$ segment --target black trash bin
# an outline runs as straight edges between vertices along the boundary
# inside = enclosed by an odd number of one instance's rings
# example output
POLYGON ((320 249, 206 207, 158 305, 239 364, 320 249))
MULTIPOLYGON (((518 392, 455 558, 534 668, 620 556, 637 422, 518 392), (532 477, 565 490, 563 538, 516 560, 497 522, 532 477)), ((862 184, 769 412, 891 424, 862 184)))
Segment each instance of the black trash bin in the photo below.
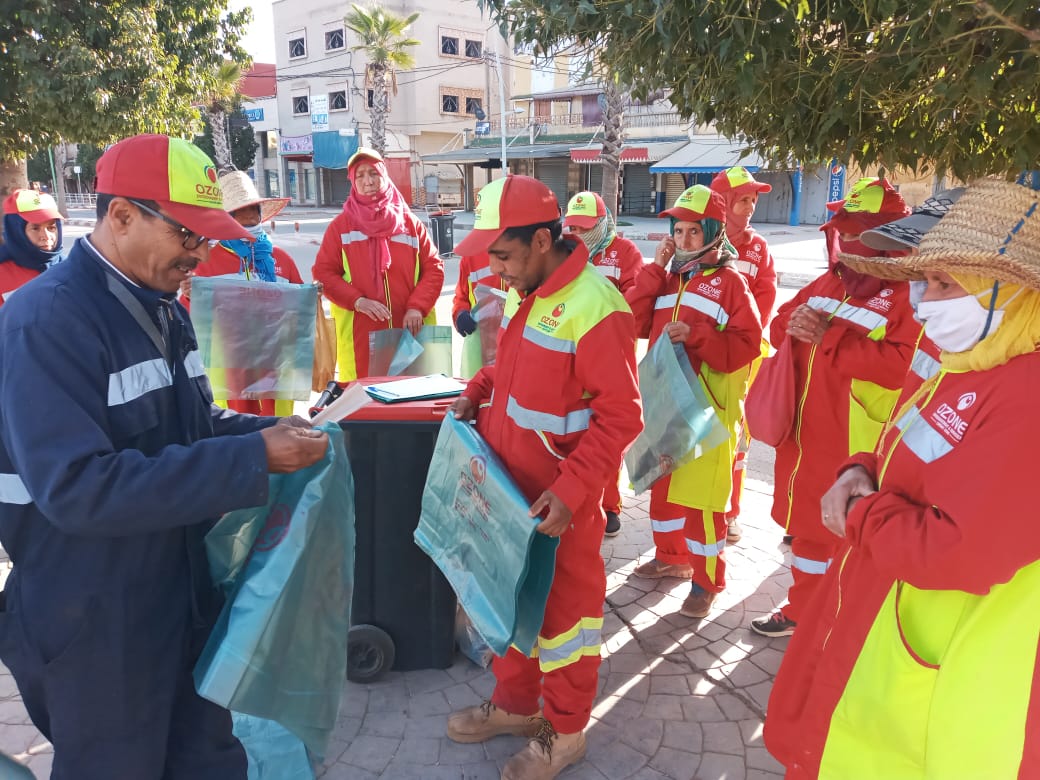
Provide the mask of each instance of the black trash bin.
MULTIPOLYGON (((443 415, 452 398, 390 404, 373 402, 341 422, 352 467, 355 489, 356 529, 355 568, 347 677, 356 682, 373 681, 390 669, 407 670, 450 667, 454 659, 454 630, 457 600, 450 585, 433 562, 412 540, 419 520, 423 488, 443 415)), ((367 384, 382 378, 359 380, 367 384)))
POLYGON ((454 249, 453 224, 456 216, 450 212, 438 212, 430 215, 432 238, 440 256, 444 257, 452 254, 454 249))

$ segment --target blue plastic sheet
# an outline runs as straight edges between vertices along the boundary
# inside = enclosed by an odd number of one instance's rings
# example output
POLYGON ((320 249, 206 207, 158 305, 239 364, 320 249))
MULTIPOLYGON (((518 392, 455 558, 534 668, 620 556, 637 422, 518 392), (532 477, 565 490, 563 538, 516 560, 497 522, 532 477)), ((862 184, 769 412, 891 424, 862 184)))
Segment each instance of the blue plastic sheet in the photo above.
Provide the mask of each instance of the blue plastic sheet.
POLYGON ((632 487, 638 495, 659 479, 727 441, 728 434, 696 374, 682 345, 672 343, 662 335, 653 345, 638 366, 639 384, 643 402, 644 429, 625 455, 625 461, 632 487))
MULTIPOLYGON (((227 601, 193 674, 199 694, 232 711, 275 721, 297 737, 316 756, 323 756, 336 720, 345 680, 354 564, 354 492, 350 466, 339 426, 330 422, 320 428, 329 434, 330 446, 322 462, 292 474, 270 476, 270 498, 266 506, 232 512, 224 516, 206 537, 212 580, 226 591, 227 601)), ((262 764, 266 755, 249 755, 262 764)))
POLYGON ((544 618, 545 606, 554 575, 556 550, 560 540, 534 531, 540 520, 528 517, 530 504, 494 452, 470 424, 459 421, 449 414, 443 421, 428 472, 419 524, 413 536, 417 545, 428 554, 448 580, 475 629, 499 657, 514 643, 526 655, 532 651, 544 618))
POLYGON ((397 328, 373 331, 369 335, 370 354, 368 375, 373 377, 384 376, 422 376, 432 374, 444 374, 452 377, 452 327, 424 325, 414 338, 407 329, 397 328))
POLYGON ((248 765, 247 780, 313 780, 315 776, 306 748, 299 738, 274 721, 253 716, 232 713, 234 735, 242 743, 247 755, 248 765))
POLYGON ((192 280, 191 318, 198 338, 200 355, 216 399, 259 399, 306 400, 310 398, 313 370, 317 291, 314 286, 252 281, 234 277, 197 277, 192 280))

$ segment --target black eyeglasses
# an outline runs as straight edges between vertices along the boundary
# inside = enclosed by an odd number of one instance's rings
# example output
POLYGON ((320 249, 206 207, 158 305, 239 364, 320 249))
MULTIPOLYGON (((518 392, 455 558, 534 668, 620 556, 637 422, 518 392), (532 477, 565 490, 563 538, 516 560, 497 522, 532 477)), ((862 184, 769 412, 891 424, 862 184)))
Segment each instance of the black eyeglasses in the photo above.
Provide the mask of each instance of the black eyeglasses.
POLYGON ((141 210, 161 219, 179 232, 182 238, 182 247, 187 250, 192 251, 196 249, 209 240, 206 237, 198 234, 170 218, 134 199, 127 199, 141 210))

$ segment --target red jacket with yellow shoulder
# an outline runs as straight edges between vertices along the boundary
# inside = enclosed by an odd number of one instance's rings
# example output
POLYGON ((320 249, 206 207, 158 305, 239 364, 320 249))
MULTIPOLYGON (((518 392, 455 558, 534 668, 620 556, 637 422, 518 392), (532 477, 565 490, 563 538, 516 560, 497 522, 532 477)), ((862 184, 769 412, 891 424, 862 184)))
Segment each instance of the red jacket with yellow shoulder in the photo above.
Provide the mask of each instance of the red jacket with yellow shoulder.
POLYGON ((748 228, 736 240, 730 239, 738 254, 737 269, 747 279, 749 287, 758 307, 763 328, 768 323, 776 300, 778 283, 774 260, 769 250, 766 240, 752 229, 748 228))
POLYGON ((460 257, 459 274, 453 301, 452 314, 453 323, 462 310, 471 310, 477 303, 474 291, 477 285, 486 285, 505 291, 507 287, 498 276, 490 271, 488 254, 486 252, 478 255, 460 257))
POLYGON ((342 382, 365 376, 368 371, 369 333, 375 330, 402 327, 405 313, 410 309, 418 310, 429 325, 435 322, 433 310, 444 281, 443 266, 425 226, 408 210, 405 214, 405 231, 388 239, 391 260, 389 268, 379 276, 378 289, 371 289, 373 275, 367 237, 343 211, 335 217, 326 230, 313 267, 313 278, 324 285, 324 294, 332 303, 332 312, 337 324, 338 369, 342 382), (379 322, 354 311, 355 303, 363 297, 382 303, 390 310, 391 320, 379 322))
POLYGON ((1040 383, 1040 354, 1033 352, 984 372, 940 373, 936 384, 895 420, 875 453, 861 453, 844 464, 863 466, 880 488, 854 505, 847 519, 846 540, 791 640, 771 693, 765 730, 766 747, 788 768, 787 778, 896 776, 907 778, 1040 778, 1040 609, 1040 529, 1035 518, 1035 448, 1040 436, 1040 417, 1031 413, 1040 383))
POLYGON ((914 319, 905 282, 887 282, 877 295, 866 298, 850 298, 839 276, 828 270, 781 307, 770 325, 770 339, 775 347, 785 340, 790 314, 803 303, 830 316, 830 325, 820 346, 793 339, 791 344, 795 370, 795 419, 791 435, 776 448, 773 518, 792 535, 830 543, 836 538, 821 525, 819 501, 833 482, 835 468, 853 453, 873 450, 902 388, 921 327, 914 319))
POLYGON ((603 250, 591 258, 592 265, 606 278, 613 283, 622 294, 626 294, 629 289, 634 285, 637 277, 644 264, 644 260, 638 247, 630 240, 616 235, 611 243, 603 250))
POLYGON ((567 259, 536 290, 522 298, 515 290, 509 290, 495 365, 481 368, 463 394, 479 407, 476 429, 504 459, 511 474, 531 501, 548 488, 573 512, 598 512, 604 486, 616 476, 624 451, 643 428, 633 346, 635 336, 632 316, 622 297, 588 262, 587 249, 579 242, 567 259))

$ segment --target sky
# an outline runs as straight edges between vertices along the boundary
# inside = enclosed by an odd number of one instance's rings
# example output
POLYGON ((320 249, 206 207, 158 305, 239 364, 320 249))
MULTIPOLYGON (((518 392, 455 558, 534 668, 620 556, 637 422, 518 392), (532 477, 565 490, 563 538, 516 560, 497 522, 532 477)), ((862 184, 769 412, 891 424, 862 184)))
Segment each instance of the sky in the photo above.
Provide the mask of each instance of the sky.
POLYGON ((253 12, 253 19, 247 30, 242 42, 242 46, 252 57, 255 62, 270 63, 275 63, 275 55, 272 10, 271 0, 261 0, 257 2, 248 2, 248 0, 230 0, 229 5, 231 10, 240 10, 246 7, 251 7, 253 12))

